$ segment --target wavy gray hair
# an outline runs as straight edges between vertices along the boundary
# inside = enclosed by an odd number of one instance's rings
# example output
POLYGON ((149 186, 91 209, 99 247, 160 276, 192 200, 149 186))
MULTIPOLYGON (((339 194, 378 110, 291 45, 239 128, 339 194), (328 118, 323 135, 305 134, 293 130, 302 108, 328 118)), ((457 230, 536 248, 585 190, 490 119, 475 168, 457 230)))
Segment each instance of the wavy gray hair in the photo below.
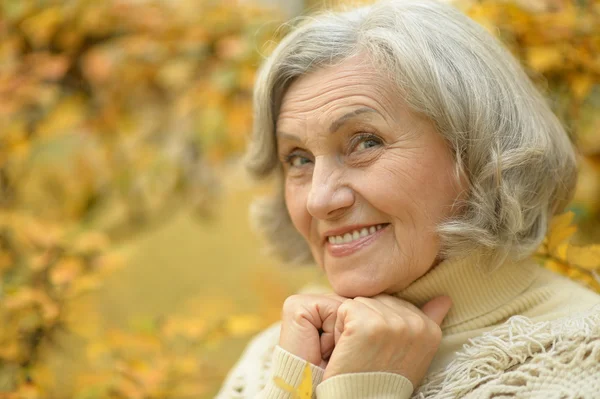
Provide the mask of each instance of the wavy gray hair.
POLYGON ((312 257, 307 245, 292 224, 284 202, 281 168, 277 157, 275 126, 283 94, 294 79, 318 69, 334 65, 356 55, 366 54, 379 71, 389 77, 412 109, 430 118, 453 151, 458 173, 463 173, 469 181, 468 198, 461 204, 464 213, 438 226, 443 257, 453 257, 483 250, 492 265, 500 265, 506 258, 520 259, 531 254, 543 240, 551 216, 563 210, 572 196, 576 180, 576 156, 569 139, 558 120, 512 55, 493 37, 480 26, 451 6, 433 1, 413 0, 381 1, 373 5, 342 12, 329 11, 315 16, 300 18, 291 33, 286 36, 263 65, 257 78, 254 99, 255 115, 253 136, 247 153, 246 164, 252 174, 259 178, 276 174, 281 187, 275 198, 255 204, 252 217, 284 260, 307 261, 312 257))

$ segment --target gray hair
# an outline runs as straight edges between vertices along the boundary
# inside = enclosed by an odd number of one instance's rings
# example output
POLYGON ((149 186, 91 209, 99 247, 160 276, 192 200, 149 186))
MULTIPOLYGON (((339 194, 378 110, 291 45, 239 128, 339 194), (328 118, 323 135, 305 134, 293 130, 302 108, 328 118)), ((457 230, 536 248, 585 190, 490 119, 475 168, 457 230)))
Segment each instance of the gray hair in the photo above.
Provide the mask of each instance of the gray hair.
POLYGON ((452 6, 434 1, 412 0, 395 0, 341 12, 328 11, 312 17, 301 17, 291 33, 286 36, 262 66, 256 82, 254 101, 254 129, 246 159, 247 168, 255 177, 262 178, 276 174, 281 189, 271 201, 258 203, 252 210, 255 221, 284 260, 307 261, 312 257, 305 241, 292 225, 283 197, 283 179, 277 155, 275 126, 283 95, 293 80, 318 69, 334 65, 354 56, 365 54, 375 67, 389 78, 412 109, 430 118, 453 151, 458 174, 463 174, 468 179, 468 196, 460 205, 464 211, 458 216, 443 222, 438 227, 443 257, 453 257, 475 252, 487 254, 492 265, 497 266, 507 259, 518 260, 531 254, 543 241, 551 216, 562 211, 572 197, 577 175, 575 151, 561 124, 515 59, 493 36, 452 6))

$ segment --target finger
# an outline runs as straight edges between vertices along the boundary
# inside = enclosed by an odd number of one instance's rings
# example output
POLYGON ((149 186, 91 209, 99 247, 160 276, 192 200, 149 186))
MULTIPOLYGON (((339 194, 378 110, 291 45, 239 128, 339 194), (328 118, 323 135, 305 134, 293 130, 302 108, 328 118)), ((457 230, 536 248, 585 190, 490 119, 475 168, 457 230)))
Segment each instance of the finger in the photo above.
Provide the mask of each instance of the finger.
POLYGON ((317 327, 320 328, 325 333, 332 332, 335 325, 335 321, 338 309, 342 302, 335 300, 328 300, 324 301, 320 301, 316 304, 315 308, 316 308, 321 320, 321 325, 317 327))
POLYGON ((340 296, 340 295, 333 293, 325 293, 327 294, 323 294, 323 296, 336 300, 337 300, 341 303, 350 298, 340 296))
POLYGON ((452 305, 452 299, 448 296, 441 296, 433 299, 425 304, 422 308, 422 312, 437 324, 441 325, 444 319, 448 313, 452 305))
POLYGON ((374 298, 364 297, 355 297, 354 301, 362 304, 376 313, 384 317, 386 313, 390 311, 386 305, 380 301, 374 298))
POLYGON ((323 332, 320 338, 321 352, 321 356, 323 360, 328 360, 332 353, 334 349, 335 345, 335 338, 334 331, 329 332, 323 332))
POLYGON ((411 303, 407 301, 397 297, 385 294, 381 294, 371 298, 383 304, 396 311, 401 311, 408 310, 420 315, 423 315, 423 311, 411 303))
MULTIPOLYGON (((345 329, 348 322, 353 318, 366 321, 373 312, 373 309, 357 300, 356 299, 346 299, 339 307, 336 316, 334 331, 334 344, 337 345, 345 329)), ((379 312, 375 313, 379 315, 379 312)))
MULTIPOLYGON (((338 310, 338 309, 342 302, 333 303, 334 306, 325 314, 321 315, 322 319, 321 331, 320 338, 321 350, 321 354, 323 359, 328 359, 333 351, 335 344, 335 337, 334 332, 338 310)), ((333 299, 337 301, 337 298, 331 298, 333 299)), ((320 311, 320 305, 319 308, 320 311)))
POLYGON ((289 296, 284 303, 279 345, 288 351, 316 365, 321 363, 323 353, 322 342, 328 342, 332 339, 325 333, 332 334, 338 307, 342 305, 340 301, 325 296, 304 294, 289 296), (324 334, 324 341, 320 341, 324 334))
POLYGON ((283 319, 294 318, 298 322, 302 320, 308 320, 316 329, 331 330, 333 326, 333 322, 338 308, 342 302, 338 300, 326 296, 316 295, 292 295, 284 301, 283 312, 283 319))
POLYGON ((348 298, 344 303, 342 303, 338 309, 335 321, 334 328, 334 345, 337 345, 344 329, 345 321, 347 316, 349 304, 348 302, 353 300, 348 298))
POLYGON ((370 298, 359 297, 352 299, 347 299, 338 309, 334 330, 334 343, 337 345, 342 335, 351 323, 354 323, 356 328, 356 322, 363 327, 365 323, 370 325, 374 320, 381 319, 385 320, 385 315, 383 312, 384 305, 377 303, 370 298))

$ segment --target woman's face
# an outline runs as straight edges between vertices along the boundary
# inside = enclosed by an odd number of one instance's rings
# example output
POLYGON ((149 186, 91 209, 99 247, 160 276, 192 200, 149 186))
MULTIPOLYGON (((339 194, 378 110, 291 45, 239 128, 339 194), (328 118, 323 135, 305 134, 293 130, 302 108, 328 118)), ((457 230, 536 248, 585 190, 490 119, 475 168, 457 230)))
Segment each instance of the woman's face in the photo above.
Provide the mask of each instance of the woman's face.
POLYGON ((426 272, 435 264, 440 245, 435 229, 442 220, 454 213, 453 204, 462 190, 455 176, 455 164, 448 146, 428 119, 412 112, 401 98, 391 90, 392 85, 366 63, 362 63, 355 57, 337 66, 320 70, 297 79, 288 89, 283 99, 277 124, 278 153, 285 174, 285 199, 292 222, 307 242, 317 263, 323 268, 335 292, 346 297, 369 296, 400 291, 426 272))

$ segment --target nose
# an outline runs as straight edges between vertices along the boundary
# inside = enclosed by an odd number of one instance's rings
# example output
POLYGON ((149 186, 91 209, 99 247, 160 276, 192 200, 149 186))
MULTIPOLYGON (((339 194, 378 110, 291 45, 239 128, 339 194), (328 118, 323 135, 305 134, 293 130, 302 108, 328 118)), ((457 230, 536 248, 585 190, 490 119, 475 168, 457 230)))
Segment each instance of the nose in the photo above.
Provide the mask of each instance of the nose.
POLYGON ((344 181, 344 172, 342 167, 334 160, 327 159, 324 157, 317 157, 314 164, 311 186, 307 201, 307 211, 314 217, 320 219, 329 219, 337 216, 352 206, 355 200, 353 191, 344 181))

